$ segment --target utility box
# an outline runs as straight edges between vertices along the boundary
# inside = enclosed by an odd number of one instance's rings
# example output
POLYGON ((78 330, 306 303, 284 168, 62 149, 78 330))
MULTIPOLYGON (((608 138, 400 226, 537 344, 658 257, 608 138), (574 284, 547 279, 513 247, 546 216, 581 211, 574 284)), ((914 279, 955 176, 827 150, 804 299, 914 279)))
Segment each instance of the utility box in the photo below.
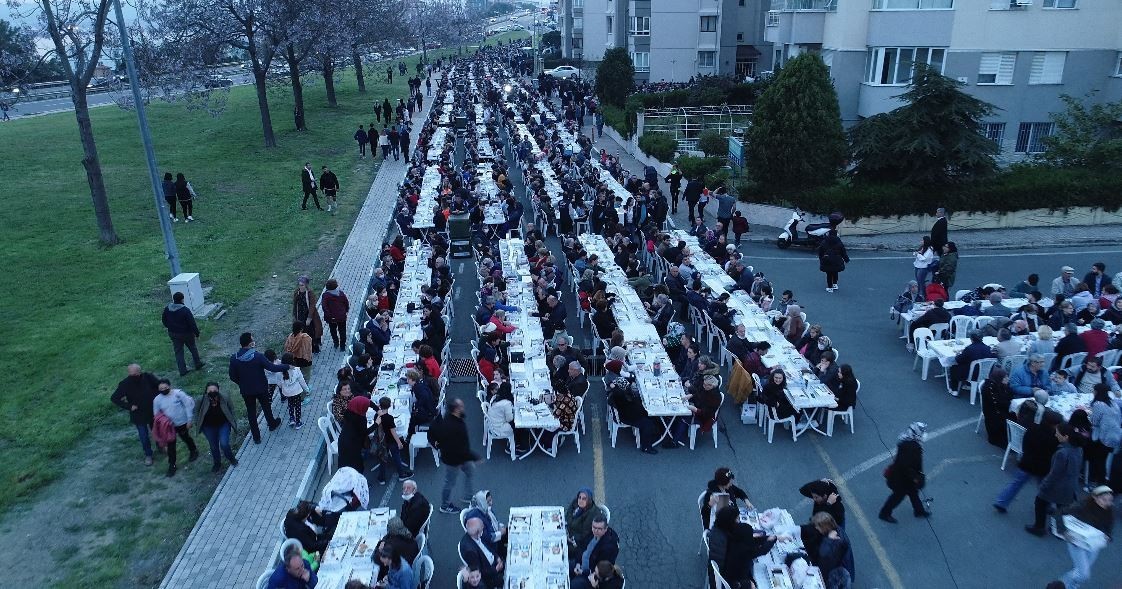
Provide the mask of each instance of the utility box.
POLYGON ((182 292, 184 296, 184 304, 195 314, 200 314, 203 310, 205 303, 203 290, 199 273, 181 273, 168 281, 169 290, 173 294, 177 292, 182 292))
POLYGON ((451 214, 448 220, 448 228, 450 243, 450 256, 453 258, 467 258, 472 257, 471 240, 471 227, 469 215, 465 213, 460 214, 451 214))

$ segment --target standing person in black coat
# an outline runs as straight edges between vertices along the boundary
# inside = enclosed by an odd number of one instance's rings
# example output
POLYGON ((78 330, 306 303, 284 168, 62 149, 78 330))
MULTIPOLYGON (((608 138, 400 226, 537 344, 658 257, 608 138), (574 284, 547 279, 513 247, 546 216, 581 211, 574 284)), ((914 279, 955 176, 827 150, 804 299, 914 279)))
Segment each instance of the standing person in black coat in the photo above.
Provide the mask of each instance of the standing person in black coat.
POLYGON ((410 158, 409 150, 410 146, 410 135, 408 126, 403 125, 400 130, 399 135, 400 149, 407 162, 410 158))
POLYGON ((324 193, 328 211, 334 215, 337 210, 337 193, 340 186, 337 176, 325 165, 321 169, 320 186, 324 193))
POLYGON ((164 198, 169 210, 169 216, 173 222, 178 222, 176 203, 177 202, 175 185, 172 174, 169 172, 164 174, 162 185, 162 191, 164 198))
POLYGON ((309 196, 313 198, 316 208, 323 211, 318 199, 317 185, 315 176, 309 162, 306 162, 301 172, 301 178, 303 193, 302 210, 307 210, 307 203, 309 196))
POLYGON ((843 244, 838 236, 836 229, 831 229, 826 237, 819 246, 818 255, 820 262, 820 270, 826 274, 826 280, 827 284, 826 291, 832 293, 838 289, 838 280, 840 272, 844 271, 845 265, 850 259, 843 244))
POLYGON ((193 214, 193 202, 195 195, 193 189, 182 173, 177 173, 175 184, 175 195, 185 216, 185 220, 188 222, 194 221, 193 214))
POLYGON ((717 513, 714 524, 710 531, 709 559, 716 562, 722 577, 735 589, 747 589, 754 586, 751 580, 753 575, 754 559, 768 553, 777 541, 777 536, 768 536, 758 532, 748 524, 739 522, 739 509, 732 505, 721 508, 717 513))
POLYGON ((129 412, 130 422, 135 426, 142 449, 145 455, 145 464, 149 466, 153 465, 153 455, 150 431, 154 420, 153 407, 153 401, 158 393, 158 378, 151 373, 143 372, 140 365, 134 363, 127 367, 127 376, 119 382, 110 400, 113 404, 129 412))
POLYGON ((470 449, 470 440, 464 418, 465 410, 463 401, 458 398, 452 398, 447 401, 446 414, 433 425, 429 434, 430 441, 440 454, 441 461, 445 469, 440 511, 444 513, 459 513, 459 508, 450 498, 460 472, 464 473, 464 496, 470 498, 474 489, 474 466, 480 457, 470 449))
POLYGON ((699 178, 690 178, 688 181, 684 191, 684 199, 686 203, 689 220, 691 227, 695 222, 696 208, 701 196, 701 194, 704 189, 704 182, 699 178))
POLYGON ((364 129, 363 125, 360 124, 358 129, 353 137, 358 142, 361 158, 365 158, 366 150, 366 146, 369 141, 368 135, 364 129))
POLYGON ((672 214, 677 212, 678 200, 681 188, 681 184, 683 176, 676 164, 672 164, 670 172, 664 179, 669 184, 669 188, 671 195, 672 214))
POLYGON ((900 435, 895 459, 885 472, 886 482, 892 492, 883 505, 878 515, 879 519, 891 523, 897 523, 896 519, 892 516, 892 512, 906 496, 910 499, 916 518, 925 518, 930 516, 919 497, 919 490, 925 486, 925 475, 923 471, 923 451, 922 444, 926 437, 927 425, 922 422, 914 422, 900 435))
POLYGON ((184 294, 176 291, 173 295, 173 301, 163 309, 162 322, 173 344, 174 353, 180 376, 185 376, 188 372, 185 362, 183 349, 185 345, 192 355, 196 371, 206 366, 200 357, 195 341, 200 334, 197 324, 191 310, 184 305, 184 294))
POLYGON ((831 479, 823 479, 809 482, 799 489, 800 494, 813 500, 812 516, 822 511, 831 515, 838 526, 844 529, 845 517, 845 508, 839 495, 839 490, 831 479))
POLYGON ((937 255, 943 251, 943 247, 948 241, 948 222, 946 216, 946 211, 942 206, 936 209, 936 219, 930 231, 930 239, 931 245, 937 255))
MULTIPOLYGON (((391 121, 392 108, 388 99, 389 98, 385 98, 381 106, 382 118, 384 125, 389 125, 391 121)), ((388 70, 391 76, 391 83, 392 81, 392 71, 388 70)))

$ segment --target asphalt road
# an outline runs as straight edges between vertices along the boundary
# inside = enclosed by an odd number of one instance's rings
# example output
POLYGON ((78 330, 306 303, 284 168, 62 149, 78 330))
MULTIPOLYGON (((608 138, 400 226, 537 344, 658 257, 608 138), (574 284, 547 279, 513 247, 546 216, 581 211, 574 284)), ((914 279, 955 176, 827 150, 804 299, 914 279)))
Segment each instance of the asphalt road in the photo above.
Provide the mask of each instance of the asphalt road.
MULTIPOLYGON (((855 253, 836 293, 826 294, 815 256, 810 251, 781 251, 770 245, 743 246, 757 270, 766 272, 777 290, 793 289, 812 323, 821 323, 840 353, 841 361, 852 365, 863 386, 852 435, 838 423, 833 439, 810 433, 793 442, 779 431, 770 446, 762 429, 740 423, 735 405, 725 404, 720 419, 724 428, 714 449, 711 438, 699 439, 697 450, 677 449, 650 456, 639 453, 629 432, 622 432, 616 448, 611 448, 605 424, 603 394, 596 378, 585 404, 588 429, 580 453, 567 441, 556 460, 540 453, 512 464, 498 442, 490 460, 477 467, 475 488, 493 491, 496 514, 505 519, 509 506, 568 505, 580 487, 590 487, 612 511, 611 526, 621 535, 620 565, 634 588, 702 588, 707 560, 698 555, 701 530, 696 500, 716 466, 730 465, 757 507, 787 507, 800 523, 810 517, 810 505, 796 491, 806 481, 828 476, 839 482, 848 511, 848 530, 856 559, 856 588, 943 588, 1042 587, 1071 567, 1065 547, 1059 539, 1030 537, 1021 527, 1031 519, 1033 490, 1027 487, 1003 516, 991 509, 992 500, 1009 476, 1000 470, 1001 452, 973 432, 979 408, 945 393, 942 379, 921 380, 886 310, 912 274, 910 256, 855 253), (926 521, 912 518, 906 504, 897 509, 898 525, 880 522, 875 516, 888 493, 881 472, 890 459, 898 433, 916 419, 929 425, 925 462, 934 517, 926 521)), ((996 281, 1012 285, 1032 271, 1049 278, 1065 263, 1081 269, 1100 259, 1115 267, 1122 248, 1090 246, 1076 249, 962 252, 957 287, 996 281)), ((468 338, 473 336, 474 261, 453 261, 458 287, 452 341, 454 358, 468 357, 468 338)), ((456 516, 437 513, 429 541, 441 586, 454 577, 459 564, 455 546, 462 532, 456 516)), ((1112 545, 1103 551, 1087 589, 1118 587, 1122 554, 1112 545)), ((467 400, 469 429, 477 451, 482 452, 482 420, 473 385, 454 384, 450 394, 467 400)), ((441 480, 428 454, 420 454, 416 474, 423 493, 434 503, 439 501, 441 480)), ((399 485, 372 488, 372 500, 399 506, 399 485)), ((567 295, 571 334, 586 333, 576 325, 573 298, 567 295)), ((560 256, 556 238, 549 245, 560 256)))

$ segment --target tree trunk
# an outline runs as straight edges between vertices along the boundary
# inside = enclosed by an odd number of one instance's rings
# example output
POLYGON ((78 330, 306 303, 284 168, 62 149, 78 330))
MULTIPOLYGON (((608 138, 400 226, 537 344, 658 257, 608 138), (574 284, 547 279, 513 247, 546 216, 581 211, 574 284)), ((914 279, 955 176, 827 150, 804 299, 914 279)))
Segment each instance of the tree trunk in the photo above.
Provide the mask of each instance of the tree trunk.
POLYGON ((334 69, 333 59, 328 57, 323 60, 323 66, 322 70, 324 79, 327 98, 329 106, 333 107, 337 107, 337 102, 333 79, 334 69))
POLYGON ((85 168, 100 239, 104 245, 115 245, 121 242, 113 225, 102 170, 89 114, 85 88, 78 88, 73 83, 71 96, 84 155, 82 163, 85 168))
POLYGON ((352 50, 352 59, 355 71, 358 89, 361 94, 366 92, 362 60, 357 48, 352 50))
POLYGON ((288 43, 286 49, 288 60, 290 77, 294 100, 294 114, 295 126, 298 131, 302 131, 307 130, 302 90, 302 83, 293 45, 288 43))
POLYGON ((256 93, 257 95, 265 146, 268 148, 276 147, 277 143, 271 122, 271 115, 268 101, 266 83, 266 70, 255 63, 254 66, 254 74, 256 93))

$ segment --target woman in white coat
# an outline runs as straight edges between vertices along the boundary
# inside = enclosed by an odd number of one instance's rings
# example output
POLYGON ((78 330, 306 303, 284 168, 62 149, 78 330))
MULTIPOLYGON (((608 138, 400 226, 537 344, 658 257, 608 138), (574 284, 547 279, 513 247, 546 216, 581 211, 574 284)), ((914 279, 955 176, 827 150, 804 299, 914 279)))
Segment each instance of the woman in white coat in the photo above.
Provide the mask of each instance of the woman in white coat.
MULTIPOLYGON (((279 387, 282 396, 287 403, 290 418, 289 426, 298 429, 303 428, 302 417, 302 393, 312 393, 300 369, 295 367, 284 372, 279 387)), ((281 359, 282 363, 296 366, 288 362, 294 359, 292 353, 284 353, 281 359)))
MULTIPOLYGON (((491 383, 488 388, 488 407, 486 415, 486 423, 490 439, 502 439, 513 440, 515 434, 513 426, 514 418, 514 401, 510 383, 500 374, 496 372, 496 382, 491 383)), ((511 453, 515 451, 514 447, 510 449, 511 453)))
POLYGON ((936 261, 937 257, 931 244, 929 236, 924 236, 921 245, 917 251, 913 252, 915 258, 913 263, 915 275, 915 279, 919 288, 919 296, 924 297, 928 277, 932 263, 936 261))

